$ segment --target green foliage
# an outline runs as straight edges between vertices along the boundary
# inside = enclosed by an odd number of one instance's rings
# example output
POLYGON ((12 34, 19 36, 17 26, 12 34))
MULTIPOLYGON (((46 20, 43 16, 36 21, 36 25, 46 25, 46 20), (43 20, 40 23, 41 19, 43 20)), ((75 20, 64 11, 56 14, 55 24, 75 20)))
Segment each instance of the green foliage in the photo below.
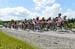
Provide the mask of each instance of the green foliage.
POLYGON ((68 28, 73 28, 73 23, 68 23, 68 28))
POLYGON ((68 19, 67 23, 67 27, 71 29, 74 28, 75 28, 75 18, 71 18, 73 19, 68 19))
POLYGON ((0 21, 0 25, 3 25, 4 24, 3 21, 0 21))
POLYGON ((73 17, 72 19, 68 19, 68 23, 74 23, 75 21, 75 19, 73 17))

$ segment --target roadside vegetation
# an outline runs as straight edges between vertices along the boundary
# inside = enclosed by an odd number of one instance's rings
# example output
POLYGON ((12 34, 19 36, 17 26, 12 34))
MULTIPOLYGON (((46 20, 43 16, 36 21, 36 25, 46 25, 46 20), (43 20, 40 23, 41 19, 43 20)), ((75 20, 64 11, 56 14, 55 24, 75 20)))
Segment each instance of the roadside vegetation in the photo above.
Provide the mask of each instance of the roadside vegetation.
POLYGON ((74 28, 75 30, 75 19, 73 17, 72 19, 68 19, 67 23, 67 27, 71 29, 74 28))
POLYGON ((7 35, 0 30, 0 49, 39 49, 37 47, 30 44, 26 42, 24 42, 20 40, 14 38, 7 35))

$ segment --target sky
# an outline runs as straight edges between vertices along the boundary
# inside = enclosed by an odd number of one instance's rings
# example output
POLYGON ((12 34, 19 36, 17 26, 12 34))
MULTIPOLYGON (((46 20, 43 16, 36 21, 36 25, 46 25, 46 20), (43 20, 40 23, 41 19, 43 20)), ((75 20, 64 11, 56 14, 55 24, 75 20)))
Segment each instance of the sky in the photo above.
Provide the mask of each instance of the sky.
POLYGON ((0 20, 7 21, 14 19, 15 20, 22 20, 26 18, 27 19, 35 18, 35 17, 39 16, 40 18, 45 17, 45 18, 52 17, 52 18, 57 17, 58 13, 62 13, 62 17, 66 15, 68 19, 69 18, 75 18, 75 2, 74 4, 75 0, 0 0, 0 20))

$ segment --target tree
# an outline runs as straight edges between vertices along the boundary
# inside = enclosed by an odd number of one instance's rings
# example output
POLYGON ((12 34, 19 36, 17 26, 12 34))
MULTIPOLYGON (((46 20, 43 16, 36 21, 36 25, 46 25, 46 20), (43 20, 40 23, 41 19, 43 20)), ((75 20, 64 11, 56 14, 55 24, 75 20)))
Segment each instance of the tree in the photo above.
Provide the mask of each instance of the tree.
POLYGON ((0 25, 3 25, 4 23, 4 22, 0 20, 0 25))

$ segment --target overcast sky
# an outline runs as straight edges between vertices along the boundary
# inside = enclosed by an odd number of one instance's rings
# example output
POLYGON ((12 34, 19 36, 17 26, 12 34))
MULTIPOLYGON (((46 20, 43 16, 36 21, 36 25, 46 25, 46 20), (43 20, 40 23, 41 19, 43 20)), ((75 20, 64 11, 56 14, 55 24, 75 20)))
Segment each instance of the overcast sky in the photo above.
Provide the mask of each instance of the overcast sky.
POLYGON ((67 18, 75 18, 75 0, 0 0, 0 20, 4 20, 5 21, 13 19, 16 20, 23 19, 28 18, 26 19, 34 18, 38 16, 41 18, 42 17, 48 18, 49 17, 56 17, 58 13, 62 13, 62 16, 67 15, 67 18))

